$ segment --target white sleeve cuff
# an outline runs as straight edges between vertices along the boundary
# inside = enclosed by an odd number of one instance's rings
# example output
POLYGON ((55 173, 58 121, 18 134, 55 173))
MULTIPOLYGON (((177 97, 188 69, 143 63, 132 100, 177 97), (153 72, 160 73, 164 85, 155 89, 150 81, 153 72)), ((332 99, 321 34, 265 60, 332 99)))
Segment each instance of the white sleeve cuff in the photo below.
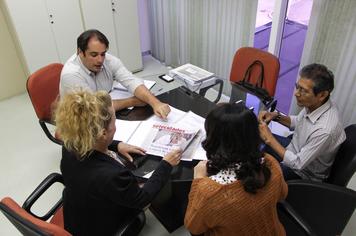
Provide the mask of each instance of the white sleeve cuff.
POLYGON ((299 168, 297 162, 298 164, 298 156, 289 150, 286 150, 285 155, 284 153, 283 163, 289 167, 293 169, 301 169, 299 168))

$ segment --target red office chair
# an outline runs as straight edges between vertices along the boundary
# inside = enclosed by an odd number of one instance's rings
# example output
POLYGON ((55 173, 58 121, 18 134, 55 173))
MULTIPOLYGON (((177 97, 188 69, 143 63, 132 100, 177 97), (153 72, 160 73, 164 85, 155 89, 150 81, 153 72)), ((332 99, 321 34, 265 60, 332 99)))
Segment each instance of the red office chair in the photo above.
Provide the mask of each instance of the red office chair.
MULTIPOLYGON (((264 69, 264 80, 262 86, 268 93, 272 100, 267 102, 262 100, 262 103, 267 107, 271 107, 275 108, 277 101, 273 99, 275 92, 280 66, 279 59, 271 53, 256 48, 248 47, 241 47, 236 53, 234 57, 231 69, 230 76, 230 81, 232 85, 232 89, 231 93, 230 102, 234 102, 238 100, 246 100, 246 93, 239 88, 235 83, 243 80, 245 74, 248 68, 253 62, 258 61, 262 62, 264 69)), ((251 68, 250 81, 252 84, 256 84, 260 74, 261 70, 256 66, 251 68)))
POLYGON ((21 208, 12 198, 8 197, 3 198, 0 203, 0 209, 4 214, 11 222, 23 235, 38 236, 70 236, 71 234, 64 229, 63 213, 62 204, 62 200, 60 200, 50 209, 48 213, 43 216, 38 216, 31 212, 31 207, 42 194, 53 184, 57 182, 64 183, 61 175, 56 173, 52 173, 44 180, 26 200, 21 208))
POLYGON ((49 130, 46 124, 53 124, 52 117, 52 105, 56 100, 59 94, 59 88, 60 76, 63 65, 58 63, 53 63, 42 68, 30 75, 27 81, 27 90, 40 124, 46 135, 50 140, 56 143, 61 145, 62 141, 59 139, 57 133, 54 137, 49 130))

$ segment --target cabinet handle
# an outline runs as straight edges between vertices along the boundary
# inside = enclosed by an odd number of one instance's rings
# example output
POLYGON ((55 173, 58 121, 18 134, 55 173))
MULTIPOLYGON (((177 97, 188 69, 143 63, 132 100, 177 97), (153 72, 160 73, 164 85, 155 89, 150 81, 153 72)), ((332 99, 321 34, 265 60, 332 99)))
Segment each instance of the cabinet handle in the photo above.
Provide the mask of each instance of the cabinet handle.
POLYGON ((49 22, 52 24, 55 22, 53 21, 49 22))
POLYGON ((113 7, 112 10, 114 13, 116 11, 113 7))

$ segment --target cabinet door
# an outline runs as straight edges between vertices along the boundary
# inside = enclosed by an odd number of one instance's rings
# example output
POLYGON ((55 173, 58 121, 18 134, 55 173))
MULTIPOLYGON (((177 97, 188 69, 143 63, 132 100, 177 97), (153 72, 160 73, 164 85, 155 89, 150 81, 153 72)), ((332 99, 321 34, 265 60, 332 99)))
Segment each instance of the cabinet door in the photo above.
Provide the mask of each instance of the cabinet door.
POLYGON ((129 70, 134 71, 138 71, 142 69, 142 59, 140 45, 139 25, 138 20, 138 15, 137 0, 112 0, 113 6, 114 12, 113 10, 115 29, 117 37, 118 49, 120 57, 124 64, 129 70))
POLYGON ((49 21, 46 7, 43 0, 5 0, 8 14, 10 17, 25 58, 28 68, 31 73, 48 64, 54 62, 58 62, 59 60, 49 21))
POLYGON ((77 38, 84 30, 81 17, 81 13, 79 4, 79 0, 46 0, 48 11, 48 17, 50 21, 52 28, 55 42, 57 47, 59 58, 62 63, 65 63, 68 58, 75 53, 77 48, 76 43, 77 38))
POLYGON ((82 13, 84 21, 85 28, 86 30, 91 29, 96 29, 103 33, 108 38, 109 42, 109 53, 117 57, 119 57, 118 49, 116 40, 116 36, 113 18, 112 9, 112 5, 111 0, 82 0, 81 3, 82 13))

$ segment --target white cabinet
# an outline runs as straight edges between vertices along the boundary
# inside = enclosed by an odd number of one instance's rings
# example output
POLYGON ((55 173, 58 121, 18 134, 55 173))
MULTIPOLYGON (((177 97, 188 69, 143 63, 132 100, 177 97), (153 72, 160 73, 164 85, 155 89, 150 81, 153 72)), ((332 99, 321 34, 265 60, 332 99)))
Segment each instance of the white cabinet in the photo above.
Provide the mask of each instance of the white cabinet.
POLYGON ((126 67, 133 72, 141 70, 143 68, 140 45, 140 41, 137 6, 137 0, 81 0, 81 6, 85 29, 97 29, 106 35, 109 41, 109 52, 114 55, 120 58, 126 67))
POLYGON ((6 7, 24 55, 30 74, 38 69, 50 63, 56 62, 60 62, 64 63, 70 56, 76 52, 76 38, 84 29, 81 18, 79 0, 4 0, 6 7))

